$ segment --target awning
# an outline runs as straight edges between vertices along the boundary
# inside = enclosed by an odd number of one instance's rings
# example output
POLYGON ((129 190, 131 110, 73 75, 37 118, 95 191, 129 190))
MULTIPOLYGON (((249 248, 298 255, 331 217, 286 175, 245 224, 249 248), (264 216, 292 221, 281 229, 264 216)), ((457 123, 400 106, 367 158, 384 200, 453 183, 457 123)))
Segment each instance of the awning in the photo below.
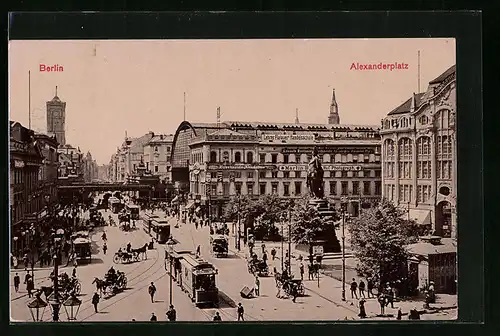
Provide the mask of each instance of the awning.
POLYGON ((414 220, 417 224, 422 225, 430 225, 432 224, 431 219, 430 212, 429 210, 417 209, 410 209, 409 214, 410 219, 414 220))
POLYGON ((188 210, 192 207, 194 206, 195 202, 193 201, 189 201, 186 206, 185 209, 188 210))

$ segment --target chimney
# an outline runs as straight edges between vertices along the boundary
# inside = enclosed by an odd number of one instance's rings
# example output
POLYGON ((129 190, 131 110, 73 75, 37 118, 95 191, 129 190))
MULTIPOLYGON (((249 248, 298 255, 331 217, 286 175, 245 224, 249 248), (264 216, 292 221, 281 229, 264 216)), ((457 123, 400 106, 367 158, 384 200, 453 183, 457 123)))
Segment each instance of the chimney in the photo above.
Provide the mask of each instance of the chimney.
POLYGON ((160 135, 160 140, 163 140, 164 139, 164 135, 162 135, 164 134, 160 135))

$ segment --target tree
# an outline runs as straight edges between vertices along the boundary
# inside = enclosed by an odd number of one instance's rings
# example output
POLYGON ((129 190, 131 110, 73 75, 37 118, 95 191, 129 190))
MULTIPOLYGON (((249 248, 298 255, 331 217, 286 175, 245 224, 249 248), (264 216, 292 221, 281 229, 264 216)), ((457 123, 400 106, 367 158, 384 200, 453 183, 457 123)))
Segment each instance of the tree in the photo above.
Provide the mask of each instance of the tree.
POLYGON ((240 196, 231 198, 225 206, 223 210, 223 220, 231 222, 236 222, 239 218, 241 222, 245 222, 248 217, 250 217, 252 211, 253 205, 253 201, 249 197, 245 195, 240 196))
POLYGON ((321 215, 316 207, 309 204, 309 198, 307 197, 300 200, 293 209, 291 229, 292 240, 298 244, 309 244, 311 241, 324 238, 326 236, 331 235, 335 236, 335 226, 334 222, 339 219, 336 213, 332 216, 321 216, 321 215))
POLYGON ((350 242, 354 254, 358 259, 357 271, 362 276, 372 278, 376 284, 381 285, 388 282, 397 280, 405 276, 406 265, 408 255, 406 249, 407 245, 415 241, 417 237, 417 226, 414 221, 403 219, 405 211, 398 209, 390 202, 386 200, 382 200, 377 206, 363 211, 359 218, 354 219, 349 223, 347 223, 350 234, 350 242))
POLYGON ((261 239, 268 238, 275 239, 279 237, 278 229, 275 224, 276 223, 280 222, 284 211, 290 206, 290 202, 284 202, 275 194, 261 196, 253 205, 252 210, 252 217, 254 225, 254 234, 256 239, 261 239))

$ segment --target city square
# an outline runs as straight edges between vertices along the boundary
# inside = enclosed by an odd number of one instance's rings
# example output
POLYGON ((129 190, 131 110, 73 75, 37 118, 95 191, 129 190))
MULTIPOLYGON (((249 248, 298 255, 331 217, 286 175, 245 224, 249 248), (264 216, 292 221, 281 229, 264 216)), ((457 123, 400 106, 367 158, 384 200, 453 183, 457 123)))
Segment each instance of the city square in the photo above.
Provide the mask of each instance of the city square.
MULTIPOLYGON (((224 115, 224 107, 214 106, 209 113, 192 111, 190 93, 195 84, 182 90, 176 104, 182 115, 159 121, 145 113, 137 117, 142 126, 121 117, 118 110, 77 121, 71 110, 77 101, 64 98, 72 84, 64 85, 70 64, 57 60, 58 74, 42 74, 17 65, 28 80, 23 90, 29 92, 29 121, 11 111, 10 134, 11 265, 10 274, 11 322, 195 321, 254 322, 264 321, 457 320, 457 256, 455 95, 456 73, 453 54, 446 66, 425 73, 426 84, 416 92, 408 91, 379 115, 380 122, 357 123, 342 104, 346 91, 342 84, 322 90, 324 111, 309 115, 294 108, 295 122, 285 122, 286 116, 259 122, 245 113, 224 115), (32 107, 32 81, 43 86, 55 83, 52 98, 37 94, 32 107), (94 122, 91 128, 82 125, 86 122, 94 122), (44 115, 42 122, 34 115, 44 115)), ((112 49, 103 42, 88 44, 92 60, 102 53, 104 62, 94 66, 101 71, 110 65, 112 49)), ((112 84, 140 91, 145 77, 133 83, 112 84)), ((148 100, 130 95, 124 100, 137 101, 149 111, 148 100)), ((96 100, 103 99, 92 85, 85 86, 96 100)), ((234 69, 216 61, 213 69, 234 69)), ((231 87, 231 81, 219 85, 219 90, 231 87)), ((268 60, 281 53, 269 51, 268 60)))

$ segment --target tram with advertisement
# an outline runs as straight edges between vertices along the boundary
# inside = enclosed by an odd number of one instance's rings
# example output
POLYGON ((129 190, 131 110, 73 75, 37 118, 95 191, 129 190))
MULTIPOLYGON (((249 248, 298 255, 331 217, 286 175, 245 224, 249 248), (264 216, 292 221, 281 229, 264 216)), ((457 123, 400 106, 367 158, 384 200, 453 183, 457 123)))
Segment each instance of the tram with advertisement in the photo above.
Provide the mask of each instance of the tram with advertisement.
POLYGON ((111 211, 116 214, 120 212, 124 208, 124 204, 121 201, 121 200, 115 197, 110 197, 108 201, 108 204, 111 211))
POLYGON ((126 206, 126 212, 130 214, 130 218, 133 220, 137 220, 139 219, 140 207, 136 205, 128 204, 126 206))
POLYGON ((163 244, 167 242, 170 236, 171 231, 170 224, 167 218, 156 218, 151 220, 151 224, 150 225, 151 229, 149 233, 152 237, 156 239, 158 243, 163 244))
POLYGON ((202 259, 196 257, 191 253, 189 254, 185 253, 179 258, 180 268, 178 271, 178 281, 182 290, 188 294, 188 296, 196 306, 209 305, 216 307, 219 307, 219 294, 216 282, 216 278, 218 271, 212 264, 202 259))

